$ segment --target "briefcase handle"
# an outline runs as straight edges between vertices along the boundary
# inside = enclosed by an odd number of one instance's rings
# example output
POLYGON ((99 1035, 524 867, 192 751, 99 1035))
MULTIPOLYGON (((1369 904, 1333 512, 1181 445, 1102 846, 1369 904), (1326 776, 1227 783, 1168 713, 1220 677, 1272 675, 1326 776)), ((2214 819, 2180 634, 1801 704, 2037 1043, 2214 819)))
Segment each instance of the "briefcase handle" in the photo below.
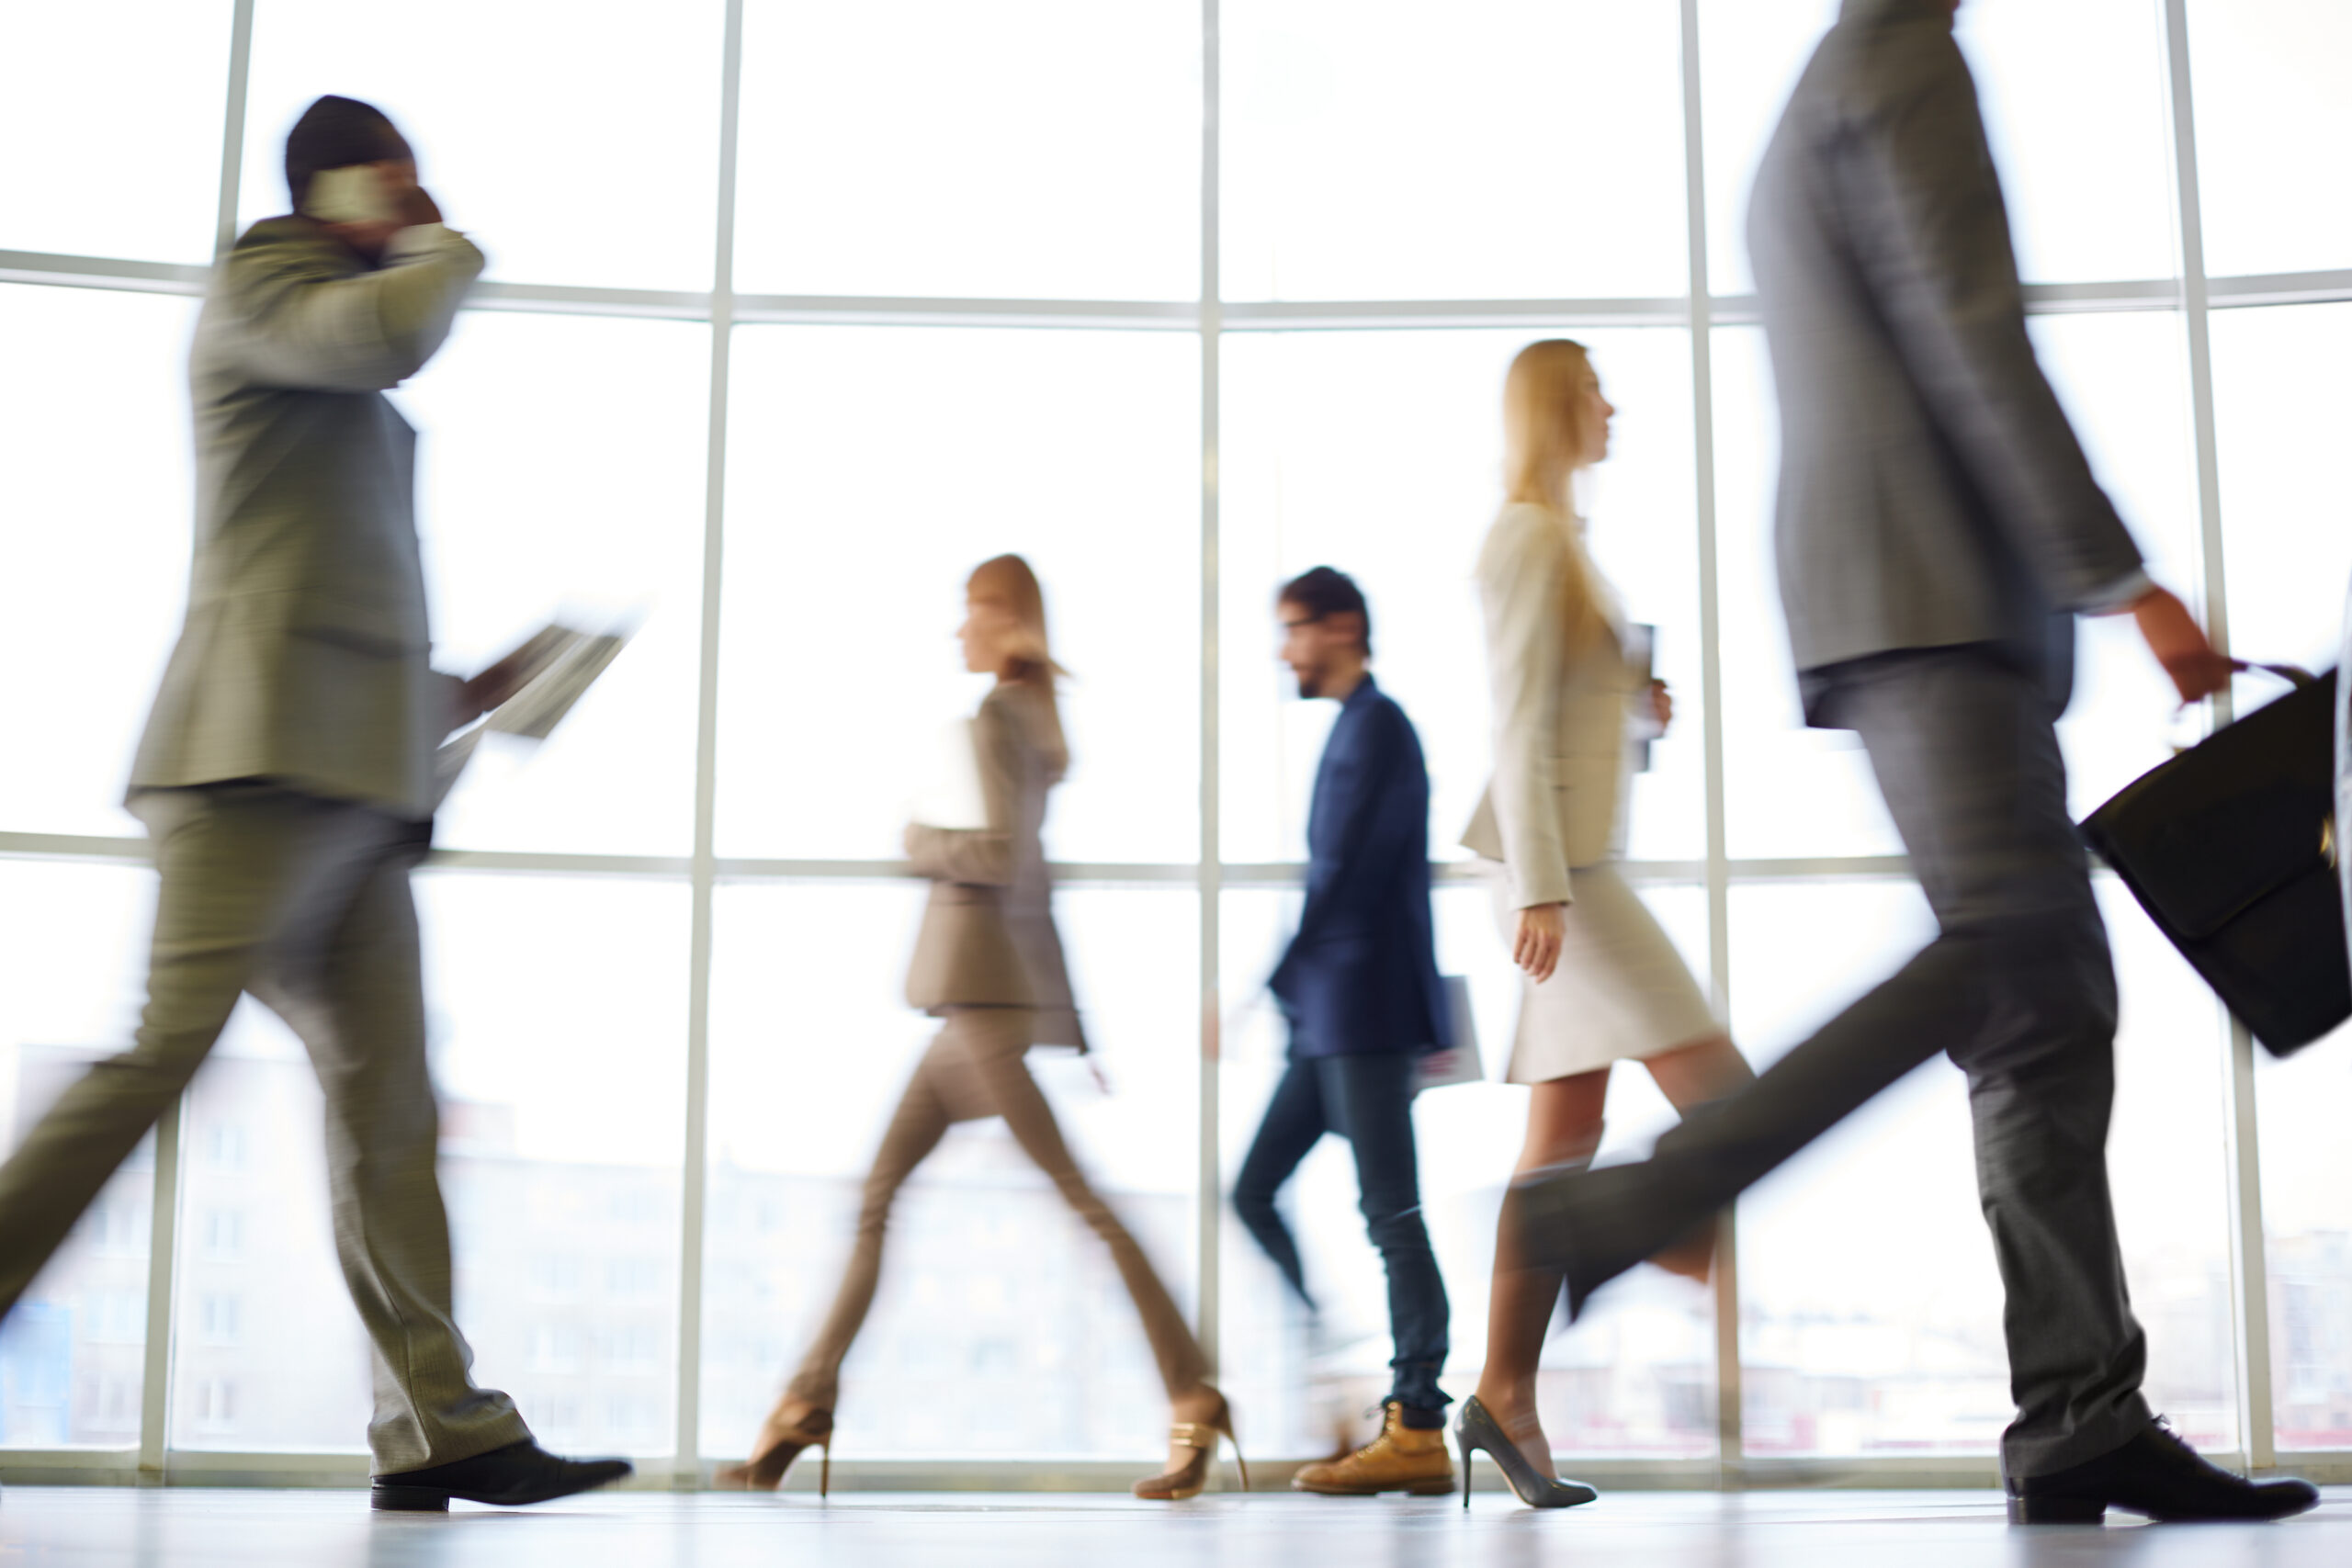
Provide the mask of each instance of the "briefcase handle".
MULTIPOLYGON (((2280 678, 2298 689, 2315 683, 2317 677, 2309 671, 2292 664, 2253 661, 2233 658, 2229 662, 2233 671, 2241 673, 2262 672, 2280 678)), ((2194 739, 2175 739, 2167 742, 2171 751, 2177 756, 2189 750, 2198 742, 2194 739)), ((2176 713, 2176 721, 2192 710, 2185 706, 2176 713)))
POLYGON ((2230 663, 2233 671, 2240 672, 2260 671, 2277 676, 2299 688, 2313 684, 2317 678, 2312 672, 2299 666, 2283 663, 2270 663, 2233 659, 2230 663))

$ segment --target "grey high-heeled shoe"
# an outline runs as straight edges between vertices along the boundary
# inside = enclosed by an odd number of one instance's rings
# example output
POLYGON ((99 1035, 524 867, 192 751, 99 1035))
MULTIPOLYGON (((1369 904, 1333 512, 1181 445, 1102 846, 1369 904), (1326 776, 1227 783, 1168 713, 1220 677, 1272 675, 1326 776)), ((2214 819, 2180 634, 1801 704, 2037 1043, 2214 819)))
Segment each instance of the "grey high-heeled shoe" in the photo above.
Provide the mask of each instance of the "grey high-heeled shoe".
POLYGON ((1472 1482, 1471 1455, 1481 1449, 1489 1455, 1521 1501, 1537 1509, 1559 1509, 1597 1500, 1598 1491, 1581 1483, 1547 1478, 1531 1462, 1475 1394, 1465 1401, 1454 1431, 1462 1460, 1464 1506, 1469 1507, 1472 1482))

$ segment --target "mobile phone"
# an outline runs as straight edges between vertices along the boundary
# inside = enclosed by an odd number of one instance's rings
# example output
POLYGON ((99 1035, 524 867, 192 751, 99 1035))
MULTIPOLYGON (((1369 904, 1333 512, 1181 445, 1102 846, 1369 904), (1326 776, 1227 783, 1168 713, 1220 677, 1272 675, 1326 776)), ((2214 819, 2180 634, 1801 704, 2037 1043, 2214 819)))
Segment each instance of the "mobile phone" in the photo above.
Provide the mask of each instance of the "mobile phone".
POLYGON ((399 215, 387 192, 382 175, 375 165, 363 164, 319 171, 311 178, 302 213, 322 224, 390 222, 399 215))

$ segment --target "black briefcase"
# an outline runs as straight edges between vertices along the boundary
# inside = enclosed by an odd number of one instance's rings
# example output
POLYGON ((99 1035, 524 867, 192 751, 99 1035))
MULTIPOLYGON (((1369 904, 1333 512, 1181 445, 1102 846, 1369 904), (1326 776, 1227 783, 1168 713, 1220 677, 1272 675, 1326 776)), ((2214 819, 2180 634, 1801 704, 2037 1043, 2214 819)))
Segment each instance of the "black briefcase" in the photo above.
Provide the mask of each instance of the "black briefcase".
POLYGON ((2239 720, 2137 779, 2081 824, 2087 843, 2116 871, 2156 924, 2261 1043, 2277 1056, 2286 1056, 2352 1018, 2352 961, 2347 961, 2346 916, 2336 869, 2335 735, 2336 672, 2331 671, 2239 720))

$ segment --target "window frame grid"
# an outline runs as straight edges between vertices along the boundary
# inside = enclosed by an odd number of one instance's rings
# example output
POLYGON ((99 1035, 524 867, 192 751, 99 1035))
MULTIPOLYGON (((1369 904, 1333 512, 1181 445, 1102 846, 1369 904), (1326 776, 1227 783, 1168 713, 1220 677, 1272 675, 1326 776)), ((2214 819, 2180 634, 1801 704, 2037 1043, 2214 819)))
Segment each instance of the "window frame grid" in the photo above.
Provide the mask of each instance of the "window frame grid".
MULTIPOLYGON (((1756 321, 1754 298, 1710 293, 1697 0, 1679 0, 1690 279, 1681 296, 1503 300, 1224 301, 1219 294, 1220 0, 1202 0, 1201 284, 1195 301, 1139 301, 735 294, 732 285, 744 0, 725 0, 713 284, 708 293, 492 283, 479 287, 466 309, 704 321, 712 328, 693 851, 684 857, 435 850, 427 866, 684 881, 692 891, 674 1451, 644 1466, 640 1484, 693 1487, 707 1478, 699 1430, 712 896, 722 881, 863 881, 905 874, 899 861, 718 857, 714 843, 729 358, 734 325, 773 322, 1186 332, 1199 335, 1202 370, 1200 849, 1193 863, 1058 863, 1056 876, 1069 886, 1192 887, 1200 898, 1202 1030, 1220 1023, 1219 903, 1226 887, 1298 886, 1301 864, 1224 863, 1219 834, 1217 462, 1221 337, 1231 331, 1657 326, 1689 333, 1692 372, 1706 835, 1703 859, 1629 863, 1634 883, 1703 884, 1708 897, 1710 961, 1717 1006, 1728 1008, 1730 886, 1761 881, 1908 877, 1903 856, 1736 859, 1727 854, 1713 422, 1712 329, 1756 321)), ((2178 277, 2026 287, 2029 312, 2178 311, 2187 336, 2202 550, 2195 592, 2222 649, 2229 648, 2210 325, 2212 310, 2352 300, 2352 268, 2211 278, 2205 275, 2186 0, 2161 0, 2173 139, 2178 277)), ((159 1122, 150 1247, 144 1385, 135 1449, 6 1450, 11 1475, 65 1480, 236 1484, 335 1483, 365 1472, 360 1455, 173 1450, 169 1442, 181 1173, 179 1104, 159 1122)), ((2272 1427, 2267 1287, 2251 1036, 2233 1020, 2226 1070, 2233 1322, 2241 1448, 2216 1461, 2261 1471, 2285 1461, 2318 1480, 2352 1480, 2352 1453, 2278 1454, 2272 1427)), ((1983 1486, 1997 1475, 1989 1456, 1754 1461, 1742 1453, 1736 1214, 1715 1282, 1718 1454, 1713 1461, 1578 1461, 1611 1486, 1818 1483, 1983 1486)), ((200 295, 209 269, 201 266, 0 250, 0 282, 200 295)), ((1218 1337, 1221 1195, 1216 1060, 1202 1055, 1196 1216, 1198 1333, 1214 1363, 1218 1337)), ((1007 1461, 880 1461, 843 1467, 852 1484, 1056 1485, 1092 1468, 1007 1461)), ((234 241, 254 0, 234 0, 222 143, 217 249, 234 241)), ((0 859, 147 860, 143 838, 0 831, 0 859)), ((1440 882, 1469 880, 1470 867, 1440 862, 1440 882)), ((2211 717, 2227 722, 2227 693, 2211 717)))

